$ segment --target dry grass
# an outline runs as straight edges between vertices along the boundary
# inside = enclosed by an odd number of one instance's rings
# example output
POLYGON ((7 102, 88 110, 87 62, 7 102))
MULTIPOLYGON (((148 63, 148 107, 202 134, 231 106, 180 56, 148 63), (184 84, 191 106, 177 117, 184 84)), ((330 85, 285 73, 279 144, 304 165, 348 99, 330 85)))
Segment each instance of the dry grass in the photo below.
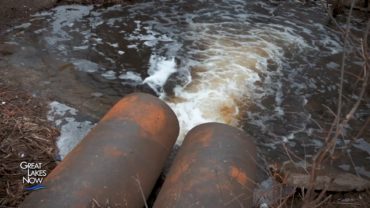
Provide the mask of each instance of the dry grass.
POLYGON ((17 90, 13 87, 5 86, 0 80, 0 207, 16 207, 24 198, 28 194, 24 189, 24 185, 21 178, 26 174, 19 167, 20 162, 24 161, 29 162, 39 162, 43 163, 43 167, 48 173, 56 166, 55 157, 56 153, 55 140, 59 133, 55 128, 51 127, 49 123, 45 120, 46 113, 45 105, 36 99, 21 91, 17 90))

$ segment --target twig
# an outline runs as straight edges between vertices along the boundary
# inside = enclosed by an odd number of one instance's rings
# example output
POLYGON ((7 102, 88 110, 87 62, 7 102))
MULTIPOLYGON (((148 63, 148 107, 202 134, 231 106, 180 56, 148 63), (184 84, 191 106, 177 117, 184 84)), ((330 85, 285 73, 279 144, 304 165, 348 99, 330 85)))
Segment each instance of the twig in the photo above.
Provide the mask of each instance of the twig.
POLYGON ((139 190, 141 194, 142 198, 144 202, 145 208, 148 208, 148 205, 146 201, 146 198, 142 189, 142 187, 138 176, 137 174, 135 178, 134 176, 134 179, 138 185, 139 186, 139 190))
POLYGON ((353 141, 355 141, 362 135, 365 130, 370 124, 370 117, 368 117, 365 123, 357 134, 354 138, 353 141))
MULTIPOLYGON (((308 189, 306 194, 304 197, 304 203, 303 207, 311 207, 312 203, 317 204, 321 200, 323 192, 317 198, 313 200, 314 189, 316 178, 316 172, 319 165, 322 165, 323 160, 327 157, 328 153, 333 154, 337 139, 341 133, 345 125, 351 117, 346 117, 345 121, 341 121, 342 111, 342 101, 344 80, 344 76, 346 56, 346 50, 348 46, 348 39, 350 31, 350 26, 353 8, 356 1, 352 0, 351 7, 347 18, 346 25, 346 29, 344 35, 344 39, 343 52, 341 62, 340 85, 339 85, 337 113, 331 127, 325 140, 327 145, 320 149, 314 158, 311 171, 308 189), (334 136, 331 135, 335 128, 334 136)), ((358 105, 356 105, 351 109, 357 109, 358 105)), ((331 19, 333 17, 330 15, 331 19)))

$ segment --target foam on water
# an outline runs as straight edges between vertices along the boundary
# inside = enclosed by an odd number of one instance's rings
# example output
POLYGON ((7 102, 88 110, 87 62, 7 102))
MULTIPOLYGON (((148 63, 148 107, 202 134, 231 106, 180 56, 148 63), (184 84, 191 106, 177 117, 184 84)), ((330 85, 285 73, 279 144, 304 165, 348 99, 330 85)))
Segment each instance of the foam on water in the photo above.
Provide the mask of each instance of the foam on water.
POLYGON ((140 74, 130 71, 127 72, 119 76, 120 79, 127 80, 131 80, 138 83, 142 82, 142 78, 141 78, 140 74))
POLYGON ((211 56, 192 68, 192 81, 184 87, 177 87, 174 91, 176 95, 166 98, 167 102, 175 112, 179 118, 181 131, 178 143, 181 143, 185 133, 195 126, 205 122, 219 122, 229 124, 235 126, 239 126, 241 109, 246 108, 248 104, 246 101, 251 95, 251 91, 255 88, 254 83, 260 80, 259 76, 252 67, 257 67, 258 57, 253 53, 242 53, 241 51, 248 51, 247 47, 239 47, 240 51, 236 50, 232 48, 228 48, 223 40, 215 41, 216 45, 208 46, 210 47, 201 53, 206 54, 211 54, 218 50, 223 52, 216 56, 211 56))
POLYGON ((112 71, 113 70, 109 70, 105 72, 102 74, 103 77, 109 80, 113 80, 116 79, 116 72, 112 71))
MULTIPOLYGON (((282 82, 275 78, 281 76, 281 69, 285 48, 292 48, 301 52, 315 49, 309 45, 291 29, 278 30, 273 28, 279 26, 273 25, 262 25, 243 34, 242 30, 238 33, 241 24, 228 23, 229 28, 235 28, 232 34, 228 34, 221 29, 226 25, 208 24, 193 24, 189 26, 195 31, 187 38, 202 37, 195 41, 195 46, 202 45, 202 50, 192 47, 192 57, 187 60, 192 63, 184 68, 192 74, 191 78, 185 86, 177 86, 174 90, 174 95, 168 95, 162 90, 157 90, 164 85, 169 74, 175 72, 173 63, 169 65, 167 60, 161 58, 156 61, 154 68, 152 62, 149 73, 157 66, 161 66, 161 70, 156 70, 156 75, 164 74, 156 83, 149 85, 168 103, 178 116, 180 123, 180 135, 177 143, 181 143, 186 133, 195 126, 205 122, 219 122, 228 124, 239 128, 250 104, 260 104, 261 98, 271 95, 275 96, 275 111, 267 117, 258 113, 254 116, 249 116, 249 121, 263 129, 268 129, 265 125, 267 121, 274 117, 282 117, 285 113, 282 107, 283 97, 282 82), (268 63, 269 59, 277 65, 275 71, 268 71, 268 63), (263 79, 264 85, 257 86, 255 82, 261 82, 261 75, 263 79), (278 40, 279 44, 273 44, 274 40, 278 40)), ((286 135, 282 135, 282 139, 294 139, 294 131, 286 135)), ((152 75, 146 79, 152 79, 152 75)))
POLYGON ((62 28, 67 27, 73 27, 76 21, 80 20, 89 14, 93 7, 94 6, 66 5, 64 6, 60 6, 53 9, 49 12, 43 12, 32 16, 35 17, 48 17, 52 18, 51 22, 52 30, 52 34, 46 38, 49 44, 54 45, 62 40, 70 40, 74 37, 67 32, 62 28))
MULTIPOLYGON (((327 14, 318 12, 319 6, 305 6, 304 10, 296 3, 287 2, 282 9, 265 1, 224 0, 211 3, 207 1, 197 1, 191 4, 184 0, 174 1, 157 1, 118 5, 106 8, 95 8, 87 6, 63 6, 33 16, 30 24, 20 25, 13 30, 29 30, 37 25, 43 25, 42 20, 47 21, 46 28, 36 28, 42 43, 46 45, 49 52, 55 53, 68 63, 73 63, 76 69, 82 72, 98 74, 109 81, 115 89, 117 84, 129 89, 141 89, 140 85, 147 84, 174 110, 180 121, 181 131, 178 143, 180 144, 187 131, 198 124, 211 121, 221 122, 253 131, 254 135, 262 135, 258 145, 274 151, 282 142, 295 147, 305 138, 304 147, 318 147, 323 145, 315 134, 321 129, 312 121, 316 112, 324 98, 315 99, 319 96, 333 97, 337 90, 337 76, 333 76, 339 67, 338 54, 342 51, 341 36, 323 20, 327 14)), ((359 145, 355 143, 354 148, 366 152, 359 145)), ((361 63, 355 56, 351 61, 361 63)), ((20 36, 24 33, 16 33, 20 36)))
POLYGON ((147 84, 154 90, 159 94, 161 89, 166 82, 168 78, 172 73, 176 72, 176 64, 174 58, 167 59, 164 57, 159 56, 155 55, 151 55, 149 63, 150 67, 148 71, 149 76, 148 77, 144 79, 143 84, 147 84))
MULTIPOLYGON (((262 131, 280 137, 282 142, 294 139, 296 134, 303 131, 307 131, 306 126, 309 121, 310 115, 304 112, 291 113, 286 111, 284 104, 286 95, 284 88, 288 82, 293 88, 293 94, 299 95, 299 105, 304 106, 311 94, 300 95, 308 88, 318 88, 313 80, 295 81, 302 69, 298 68, 286 75, 285 71, 290 68, 288 55, 302 54, 298 58, 309 64, 305 54, 319 52, 324 45, 328 55, 340 52, 339 39, 326 28, 320 24, 316 23, 308 27, 306 22, 292 21, 282 17, 276 17, 276 21, 270 21, 270 15, 276 11, 263 1, 255 4, 268 10, 269 16, 262 13, 245 13, 246 1, 223 2, 213 8, 204 8, 198 11, 183 14, 159 11, 152 13, 152 18, 161 20, 133 20, 134 27, 130 33, 124 29, 119 31, 128 42, 127 49, 135 49, 139 51, 146 47, 152 48, 152 54, 149 59, 148 76, 143 79, 141 74, 130 71, 119 74, 110 71, 102 73, 103 78, 112 79, 118 75, 124 85, 128 84, 133 86, 147 84, 163 99, 168 103, 178 116, 181 128, 181 134, 177 143, 182 143, 183 135, 193 127, 204 122, 215 121, 241 127, 241 121, 247 121, 251 124, 258 126, 262 131), (271 127, 271 123, 285 118, 287 115, 299 121, 291 129, 284 134, 277 134, 271 127), (164 89, 173 73, 180 73, 185 74, 179 84, 174 84, 172 94, 168 94, 164 89), (263 99, 270 96, 275 98, 270 105, 274 106, 272 111, 263 103, 263 99), (173 26, 179 22, 186 22, 187 26, 182 30, 173 26), (252 105, 257 106, 265 112, 247 110, 252 105), (315 35, 314 30, 321 31, 319 39, 315 35), (176 64, 174 56, 182 61, 176 64), (184 41, 190 41, 191 44, 184 45, 184 41), (276 66, 272 71, 270 64, 276 66)), ((127 9, 118 5, 101 11, 91 11, 94 18, 90 20, 95 28, 105 24, 102 20, 102 14, 112 11, 119 11, 127 9)), ((135 18, 137 14, 150 12, 155 2, 127 6, 130 18, 135 18)), ((122 55, 127 53, 117 43, 107 42, 93 34, 98 44, 105 44, 116 49, 118 54, 122 55)), ((112 17, 108 19, 106 24, 112 27, 127 24, 125 18, 112 17)), ((108 61, 115 65, 114 60, 108 58, 106 54, 94 47, 94 50, 108 61)))
POLYGON ((54 122, 57 127, 60 128, 60 135, 57 140, 57 146, 59 150, 59 155, 62 159, 81 141, 94 125, 89 121, 78 121, 76 117, 78 116, 78 111, 75 109, 64 104, 60 103, 56 101, 54 101, 49 104, 50 109, 47 116, 48 120, 54 122))
POLYGON ((79 60, 74 60, 73 63, 77 69, 85 72, 89 72, 90 73, 95 72, 99 70, 99 65, 91 61, 84 59, 77 59, 79 60))

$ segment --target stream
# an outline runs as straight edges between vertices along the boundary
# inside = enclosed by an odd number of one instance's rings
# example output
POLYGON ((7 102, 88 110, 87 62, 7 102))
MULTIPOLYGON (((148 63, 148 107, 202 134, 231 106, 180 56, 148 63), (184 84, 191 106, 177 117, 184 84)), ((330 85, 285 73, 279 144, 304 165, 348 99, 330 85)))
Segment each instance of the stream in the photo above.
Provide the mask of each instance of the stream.
MULTIPOLYGON (((44 97, 51 101, 48 117, 61 131, 58 145, 62 159, 118 99, 132 92, 149 92, 163 99, 178 116, 181 129, 177 144, 181 145, 185 134, 196 125, 212 121, 221 122, 243 129, 255 138, 261 161, 270 164, 287 160, 286 147, 303 161, 310 158, 324 143, 325 132, 334 118, 328 111, 327 107, 336 111, 343 44, 342 36, 334 24, 329 23, 327 15, 319 3, 305 4, 293 1, 279 5, 265 1, 223 0, 211 1, 162 0, 158 1, 142 1, 106 7, 75 5, 63 5, 34 14, 28 21, 24 21, 0 34, 1 45, 0 72, 2 77, 29 90, 36 96, 44 97)), ((348 134, 337 141, 336 150, 345 152, 343 158, 334 162, 339 169, 355 172, 363 177, 370 178, 370 133, 366 132, 354 142, 350 142, 353 128, 349 127, 348 134)), ((359 129, 370 114, 370 101, 368 95, 350 124, 359 129)), ((360 71, 363 63, 361 57, 356 55, 352 47, 346 65, 352 74, 360 71)), ((345 81, 346 102, 353 102, 357 99, 352 78, 347 73, 345 81)), ((352 31, 359 34, 365 23, 361 19, 353 18, 352 31)), ((344 25, 345 19, 338 23, 344 25)))

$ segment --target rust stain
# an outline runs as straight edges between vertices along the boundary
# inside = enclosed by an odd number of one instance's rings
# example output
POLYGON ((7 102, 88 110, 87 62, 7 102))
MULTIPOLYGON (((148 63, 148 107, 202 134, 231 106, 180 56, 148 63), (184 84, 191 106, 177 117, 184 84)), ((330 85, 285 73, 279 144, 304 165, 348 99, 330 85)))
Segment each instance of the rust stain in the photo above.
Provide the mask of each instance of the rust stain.
POLYGON ((145 105, 147 106, 139 107, 142 108, 141 111, 138 115, 133 115, 133 120, 138 124, 146 131, 152 135, 156 135, 161 134, 159 133, 163 131, 163 128, 167 128, 168 123, 166 122, 170 119, 168 119, 168 116, 163 108, 157 105, 149 104, 145 105))
POLYGON ((142 128, 151 135, 157 135, 164 130, 162 128, 168 126, 169 116, 169 111, 162 106, 160 102, 151 97, 147 97, 140 94, 128 96, 120 101, 103 117, 102 121, 110 120, 115 119, 129 119, 134 121, 142 128))
POLYGON ((67 161, 62 164, 56 166, 45 179, 44 182, 52 181, 58 178, 61 173, 67 168, 65 167, 69 165, 65 164, 69 162, 67 161))
POLYGON ((112 157, 119 157, 128 155, 126 153, 122 151, 117 149, 117 147, 110 145, 106 146, 105 146, 103 151, 105 156, 112 157))
POLYGON ((231 166, 230 171, 229 173, 231 177, 235 179, 239 184, 244 185, 246 184, 248 178, 246 174, 241 170, 237 167, 233 166, 231 166))
POLYGON ((212 139, 214 134, 213 130, 209 129, 207 130, 209 131, 204 132, 199 139, 202 143, 204 145, 209 145, 212 139))
POLYGON ((114 118, 119 117, 128 109, 132 108, 133 106, 139 98, 137 95, 130 95, 132 96, 128 96, 123 99, 122 99, 117 103, 114 106, 102 119, 101 121, 104 121, 109 120, 114 118))
POLYGON ((178 182, 179 178, 181 177, 184 172, 186 172, 189 168, 190 164, 184 162, 180 164, 179 167, 174 167, 173 170, 169 175, 168 181, 171 183, 174 183, 178 182))
MULTIPOLYGON (((143 170, 142 164, 136 164, 131 167, 131 163, 127 164, 123 162, 127 156, 133 161, 138 161, 145 157, 149 157, 158 165, 153 171, 145 172, 141 177, 145 182, 142 187, 145 194, 150 193, 150 184, 155 184, 156 178, 153 178, 153 174, 159 176, 161 169, 164 165, 164 161, 177 137, 178 126, 178 122, 175 115, 171 110, 164 102, 153 96, 140 93, 136 93, 128 96, 119 101, 103 118, 95 128, 77 145, 45 180, 50 188, 50 192, 44 192, 38 195, 34 194, 30 196, 29 203, 35 207, 39 205, 50 207, 60 202, 61 197, 67 199, 66 203, 67 207, 85 207, 90 203, 91 197, 98 199, 104 199, 108 197, 115 203, 120 202, 124 189, 131 190, 138 188, 136 183, 127 183, 132 179, 130 175, 133 170, 135 172, 143 170), (115 167, 114 173, 123 177, 118 178, 106 177, 105 171, 110 170, 115 167), (142 154, 130 154, 128 150, 133 148, 142 154), (76 173, 76 177, 71 177, 71 173, 76 173), (102 164, 98 161, 110 161, 102 164), (122 164, 122 168, 114 166, 122 164), (126 169, 134 168, 131 172, 126 169), (146 149, 149 144, 151 149, 146 149), (40 201, 47 198, 45 202, 40 201), (118 187, 112 187, 113 184, 118 187), (123 143, 120 139, 125 140, 123 143), (105 134, 109 136, 104 137, 105 134), (124 147, 118 145, 125 145, 124 147)), ((143 207, 143 202, 140 195, 127 194, 127 203, 134 207, 143 207)), ((175 182, 182 177, 185 171, 188 171, 189 164, 184 164, 175 176, 175 182)), ((108 172, 108 176, 112 173, 108 172)))
POLYGON ((190 191, 197 189, 199 193, 200 192, 205 193, 210 193, 216 191, 207 189, 210 187, 213 187, 213 183, 215 182, 215 177, 214 173, 212 173, 210 169, 206 167, 203 167, 198 171, 191 177, 186 180, 186 183, 183 190, 190 191))
POLYGON ((209 128, 205 128, 192 133, 187 136, 184 142, 187 144, 188 143, 192 145, 193 142, 197 143, 201 143, 203 146, 207 146, 211 143, 212 137, 213 139, 214 130, 209 128))

